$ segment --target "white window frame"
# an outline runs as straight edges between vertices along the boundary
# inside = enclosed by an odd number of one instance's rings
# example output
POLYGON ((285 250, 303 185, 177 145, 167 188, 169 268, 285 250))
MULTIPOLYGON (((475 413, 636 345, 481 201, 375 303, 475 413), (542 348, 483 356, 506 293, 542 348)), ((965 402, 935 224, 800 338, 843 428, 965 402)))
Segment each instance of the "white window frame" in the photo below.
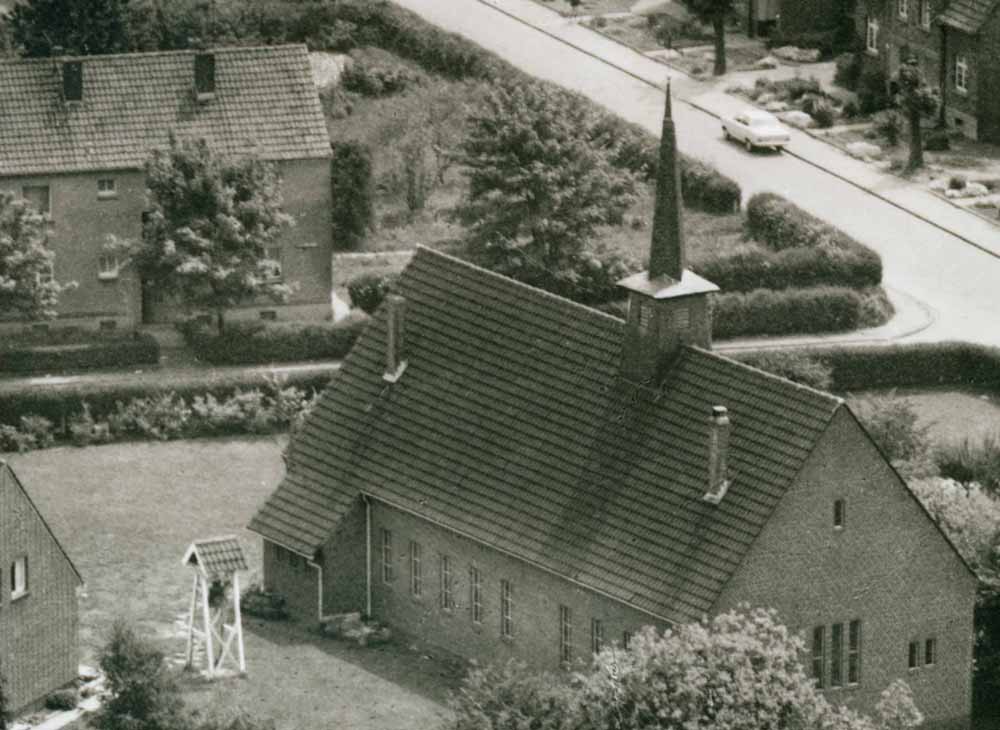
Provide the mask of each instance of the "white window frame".
POLYGON ((920 0, 920 26, 926 30, 929 30, 931 26, 931 0, 920 0))
POLYGON ((852 619, 848 625, 847 659, 846 686, 857 686, 861 683, 862 669, 863 628, 861 619, 852 619))
POLYGON ((99 266, 98 279, 104 281, 115 280, 119 278, 120 263, 117 254, 101 254, 99 257, 99 266))
POLYGON ((449 611, 454 607, 453 594, 453 581, 452 577, 450 556, 446 555, 440 555, 440 576, 441 580, 440 603, 443 610, 449 611))
POLYGON ((392 531, 387 529, 382 529, 382 577, 383 583, 391 583, 394 579, 393 550, 392 539, 393 541, 392 531))
POLYGON ((97 181, 97 198, 100 200, 114 199, 118 197, 116 178, 99 178, 97 181))
POLYGON ((481 573, 477 567, 470 567, 470 607, 472 622, 479 624, 482 622, 482 602, 481 573))
POLYGON ((969 70, 967 58, 964 54, 957 54, 955 58, 955 87, 958 92, 964 94, 968 93, 968 72, 969 70))
POLYGON ((908 0, 897 0, 897 11, 899 18, 904 20, 908 18, 908 0))
POLYGON ((560 662, 567 666, 572 660, 572 613, 570 607, 560 604, 559 609, 560 634, 560 662))
POLYGON ((592 618, 591 623, 591 647, 592 653, 597 654, 603 650, 604 646, 604 627, 602 619, 592 618))
POLYGON ((410 541, 410 588, 412 596, 418 598, 422 596, 423 577, 422 576, 422 549, 420 543, 414 541, 410 541))
POLYGON ((512 602, 512 586, 510 580, 504 579, 500 583, 501 593, 500 600, 501 616, 501 634, 502 638, 509 639, 513 639, 512 602))
POLYGON ((880 25, 877 17, 872 16, 868 16, 866 26, 866 49, 869 54, 874 55, 878 55, 879 51, 879 39, 880 25))
POLYGON ((28 594, 30 586, 29 583, 29 565, 27 555, 21 555, 12 562, 10 569, 11 572, 10 577, 11 601, 16 600, 28 594))

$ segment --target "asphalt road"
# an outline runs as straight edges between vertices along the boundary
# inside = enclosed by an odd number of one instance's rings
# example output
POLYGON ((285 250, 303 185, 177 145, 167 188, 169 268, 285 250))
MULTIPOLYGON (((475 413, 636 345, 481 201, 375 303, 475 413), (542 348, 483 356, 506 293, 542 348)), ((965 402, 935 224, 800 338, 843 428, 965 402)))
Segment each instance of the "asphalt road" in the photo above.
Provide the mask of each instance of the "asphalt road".
MULTIPOLYGON (((740 183, 746 196, 765 189, 781 193, 803 208, 832 223, 880 253, 884 261, 886 285, 918 299, 933 313, 934 323, 907 341, 934 341, 959 339, 999 346, 1000 260, 827 172, 790 155, 751 153, 723 140, 717 119, 682 102, 673 105, 681 150, 709 162, 740 183)), ((622 71, 531 28, 477 0, 393 0, 439 26, 468 37, 531 74, 582 93, 628 119, 658 134, 663 107, 663 93, 622 71)), ((674 91, 681 97, 696 95, 697 82, 675 76, 674 91)), ((664 66, 664 82, 670 71, 664 66)))

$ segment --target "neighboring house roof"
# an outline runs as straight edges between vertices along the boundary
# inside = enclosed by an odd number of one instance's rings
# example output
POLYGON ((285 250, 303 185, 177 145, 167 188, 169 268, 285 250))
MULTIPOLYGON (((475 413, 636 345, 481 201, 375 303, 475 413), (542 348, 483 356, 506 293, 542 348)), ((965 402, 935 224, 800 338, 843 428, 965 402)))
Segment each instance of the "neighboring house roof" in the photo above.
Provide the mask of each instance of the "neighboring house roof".
POLYGON ((697 348, 685 348, 659 389, 633 385, 619 376, 624 325, 620 320, 421 247, 393 289, 406 298, 405 333, 407 368, 394 385, 383 380, 386 319, 382 310, 362 335, 291 446, 286 478, 251 521, 250 528, 268 539, 310 557, 330 538, 342 518, 364 494, 408 511, 664 619, 678 622, 700 618, 713 604, 843 401, 697 348), (732 485, 719 507, 706 502, 708 423, 712 405, 727 405, 733 423, 729 462, 732 485))
POLYGON ((989 17, 1000 4, 997 0, 952 0, 937 20, 945 25, 973 35, 978 33, 989 17))
POLYGON ((80 584, 84 583, 83 579, 73 562, 52 530, 12 468, 4 460, 0 458, 0 489, 8 486, 12 486, 20 491, 24 496, 31 508, 36 514, 58 548, 65 558, 80 584))
POLYGON ((226 578, 235 572, 248 570, 247 564, 244 553, 238 539, 234 536, 225 536, 196 541, 190 545, 183 559, 183 564, 196 566, 207 578, 226 578))
POLYGON ((197 102, 194 92, 194 51, 164 52, 75 57, 83 66, 83 100, 66 104, 62 98, 62 59, 17 59, 0 61, 0 176, 142 168, 152 148, 165 146, 171 129, 183 136, 205 137, 221 152, 238 155, 255 148, 261 157, 271 160, 322 158, 330 156, 329 138, 304 45, 210 49, 215 58, 215 94, 209 101, 197 102))

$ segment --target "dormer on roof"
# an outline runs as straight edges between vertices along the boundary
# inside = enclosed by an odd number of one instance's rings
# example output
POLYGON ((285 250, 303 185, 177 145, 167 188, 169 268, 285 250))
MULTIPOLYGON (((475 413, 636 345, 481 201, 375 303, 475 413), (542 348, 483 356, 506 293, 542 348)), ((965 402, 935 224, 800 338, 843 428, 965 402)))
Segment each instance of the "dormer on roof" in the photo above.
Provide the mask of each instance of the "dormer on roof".
POLYGON ((205 51, 200 51, 194 55, 194 87, 196 100, 200 103, 204 103, 214 98, 215 94, 215 54, 205 51))
POLYGON ((674 124, 672 119, 670 86, 668 82, 660 148, 649 269, 619 281, 617 285, 628 291, 628 311, 621 373, 626 379, 639 384, 656 385, 665 369, 683 345, 696 345, 707 349, 711 348, 711 315, 707 295, 718 290, 717 286, 687 269, 682 223, 682 193, 674 124))
POLYGON ((77 103, 83 101, 83 62, 79 60, 69 59, 61 60, 62 97, 64 102, 71 103, 77 103))

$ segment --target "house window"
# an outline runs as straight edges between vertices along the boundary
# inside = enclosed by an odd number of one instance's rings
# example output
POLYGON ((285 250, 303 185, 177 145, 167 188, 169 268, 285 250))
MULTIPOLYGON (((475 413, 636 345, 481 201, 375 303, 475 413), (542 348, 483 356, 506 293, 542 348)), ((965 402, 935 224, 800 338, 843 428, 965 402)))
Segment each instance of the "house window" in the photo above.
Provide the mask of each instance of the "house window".
POLYGON ((625 650, 629 650, 630 648, 632 637, 632 632, 626 630, 623 633, 623 640, 622 645, 625 650))
POLYGON ((505 638, 512 638, 513 634, 512 613, 512 588, 509 580, 502 580, 500 585, 501 591, 501 636, 505 638))
POLYGON ((897 0, 897 11, 900 18, 905 20, 908 16, 908 0, 897 0))
POLYGON ((812 648, 812 672, 813 676, 816 680, 816 687, 822 689, 825 685, 825 626, 818 626, 813 629, 812 648))
POLYGON ((841 529, 844 527, 846 518, 846 505, 845 500, 839 499, 834 501, 833 527, 837 529, 841 529))
POLYGON ((103 178, 97 180, 97 195, 98 199, 112 199, 117 197, 116 179, 111 178, 103 178))
POLYGON ((599 653, 602 651, 604 644, 604 631, 603 622, 599 619, 592 619, 591 624, 591 649, 594 654, 599 653))
POLYGON ((472 619, 475 623, 480 623, 482 619, 482 604, 481 581, 481 576, 480 571, 474 567, 470 569, 470 603, 472 619))
POLYGON ((10 573, 10 578, 11 600, 15 600, 27 594, 29 588, 28 569, 28 560, 27 556, 21 556, 14 560, 11 566, 10 573))
POLYGON ((848 650, 848 673, 847 682, 850 686, 860 683, 861 663, 861 624, 860 620, 852 620, 849 625, 848 650))
POLYGON ((877 18, 868 15, 867 21, 866 44, 866 48, 869 54, 877 55, 879 51, 879 22, 877 18))
POLYGON ((50 189, 48 185, 30 185, 22 187, 22 193, 23 197, 35 210, 44 215, 50 214, 50 189))
POLYGON ((392 532, 387 529, 382 529, 382 572, 383 582, 388 583, 394 579, 393 562, 393 555, 392 532))
POLYGON ((924 665, 932 665, 936 663, 936 639, 932 638, 928 638, 925 642, 924 665))
POLYGON ((967 93, 968 89, 968 64, 965 55, 957 55, 955 61, 955 86, 956 90, 962 93, 967 93))
POLYGON ((421 555, 421 547, 418 542, 410 541, 410 584, 411 594, 415 597, 420 597, 422 594, 422 578, 421 555))
POLYGON ((648 332, 652 322, 653 308, 649 303, 641 302, 638 309, 638 327, 640 332, 644 333, 648 332))
POLYGON ((264 273, 265 279, 269 281, 280 281, 283 276, 283 270, 280 246, 267 246, 264 252, 264 259, 261 263, 264 273))
POLYGON ((560 604, 559 611, 560 633, 560 660, 564 663, 569 663, 572 658, 572 621, 571 608, 560 604))
POLYGON ((930 29, 931 23, 931 15, 930 0, 920 0, 920 24, 925 29, 930 29))
POLYGON ((908 648, 908 669, 916 669, 919 665, 919 654, 920 646, 918 641, 910 641, 908 648))
POLYGON ((99 267, 98 278, 101 280, 113 280, 118 278, 119 274, 119 261, 117 256, 113 254, 104 254, 99 257, 99 267))
POLYGON ((440 590, 440 604, 442 609, 449 610, 454 606, 453 597, 453 582, 451 568, 450 557, 446 555, 442 555, 440 559, 440 577, 441 581, 440 590))
POLYGON ((843 685, 843 623, 832 624, 831 631, 830 659, 830 671, 829 678, 831 687, 839 687, 843 685))

